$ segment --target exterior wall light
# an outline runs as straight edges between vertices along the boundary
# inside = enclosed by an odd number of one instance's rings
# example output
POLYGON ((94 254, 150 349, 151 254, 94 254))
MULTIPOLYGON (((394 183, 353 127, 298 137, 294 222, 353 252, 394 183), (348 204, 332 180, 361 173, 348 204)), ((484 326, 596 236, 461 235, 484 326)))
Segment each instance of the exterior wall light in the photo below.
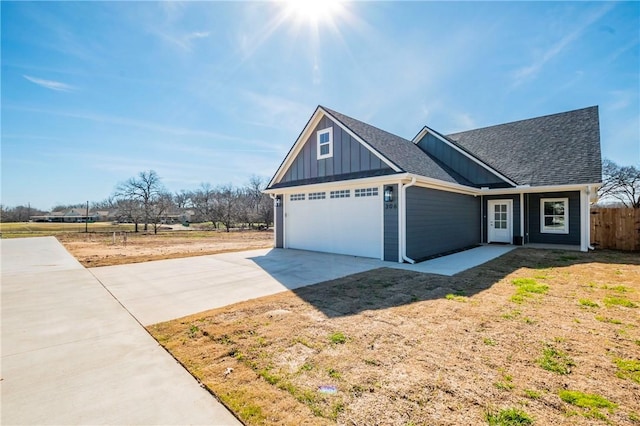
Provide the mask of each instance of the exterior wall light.
POLYGON ((275 199, 275 207, 281 207, 282 201, 282 200, 281 196, 277 196, 275 199))
POLYGON ((391 186, 386 186, 384 190, 384 202, 392 202, 393 200, 393 187, 391 186))

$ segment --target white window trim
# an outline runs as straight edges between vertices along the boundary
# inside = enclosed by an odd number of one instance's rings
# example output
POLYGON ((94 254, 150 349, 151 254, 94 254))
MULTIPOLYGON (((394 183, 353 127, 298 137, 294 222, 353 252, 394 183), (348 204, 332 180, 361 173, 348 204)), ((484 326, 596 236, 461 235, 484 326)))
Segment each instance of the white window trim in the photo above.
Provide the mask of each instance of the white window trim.
POLYGON ((540 233, 549 234, 569 234, 569 198, 540 198, 540 233), (545 216, 544 211, 544 202, 562 202, 565 204, 564 213, 564 222, 565 226, 563 230, 550 229, 546 229, 544 220, 545 216))
POLYGON ((317 158, 318 160, 327 158, 331 158, 333 155, 333 127, 329 127, 316 132, 317 150, 317 158), (323 144, 320 143, 320 137, 324 134, 329 134, 329 141, 323 144), (329 149, 327 154, 321 155, 321 145, 328 145, 329 149))

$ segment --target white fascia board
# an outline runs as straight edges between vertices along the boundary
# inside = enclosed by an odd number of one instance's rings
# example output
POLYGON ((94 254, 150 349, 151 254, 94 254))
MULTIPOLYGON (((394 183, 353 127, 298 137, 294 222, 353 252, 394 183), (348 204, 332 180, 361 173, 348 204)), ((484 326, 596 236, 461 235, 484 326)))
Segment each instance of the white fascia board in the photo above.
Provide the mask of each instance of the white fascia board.
POLYGON ((477 188, 450 182, 443 181, 436 179, 423 177, 415 174, 416 180, 415 186, 423 187, 445 191, 459 193, 463 194, 476 196, 481 194, 481 190, 477 188))
POLYGON ((267 186, 268 187, 280 181, 295 159, 304 146, 305 141, 308 139, 312 132, 319 122, 324 112, 320 107, 317 107, 314 113, 309 120, 307 124, 297 139, 274 176, 267 186))
POLYGON ((446 139, 434 132, 430 132, 428 127, 425 126, 419 134, 414 138, 413 143, 416 144, 428 133, 430 133, 435 137, 450 147, 477 164, 491 173, 495 175, 506 182, 512 185, 516 186, 517 184, 513 181, 499 172, 475 157, 471 155, 446 139))
POLYGON ((413 143, 416 144, 428 133, 428 129, 427 126, 424 126, 412 140, 413 143))
POLYGON ((504 188, 480 189, 481 195, 491 195, 508 194, 527 193, 554 192, 577 191, 584 190, 586 186, 591 186, 592 190, 596 191, 603 183, 585 183, 583 184, 555 185, 539 186, 521 186, 514 188, 504 188))
POLYGON ((395 174, 356 179, 334 181, 312 184, 278 188, 264 190, 263 193, 270 194, 286 194, 304 192, 315 192, 325 190, 325 191, 337 188, 354 187, 358 187, 375 185, 396 184, 400 181, 408 178, 408 174, 405 173, 401 174, 395 174))
POLYGON ((364 146, 372 153, 382 161, 396 172, 401 172, 402 170, 400 168, 385 157, 367 143, 351 130, 342 123, 335 117, 321 107, 318 108, 327 116, 331 118, 333 122, 346 132, 358 142, 364 146))

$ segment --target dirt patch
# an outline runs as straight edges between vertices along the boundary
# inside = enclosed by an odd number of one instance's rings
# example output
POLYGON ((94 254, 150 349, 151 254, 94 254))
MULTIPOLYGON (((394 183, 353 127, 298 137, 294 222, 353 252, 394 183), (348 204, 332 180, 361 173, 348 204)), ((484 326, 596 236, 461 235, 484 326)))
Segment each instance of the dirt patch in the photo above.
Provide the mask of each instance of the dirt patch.
MULTIPOLYGON (((588 253, 518 249, 496 260, 453 277, 380 269, 195 315, 149 327, 152 335, 248 424, 448 425, 485 424, 488 414, 507 416, 516 412, 531 418, 538 424, 579 425, 606 424, 637 425, 640 420, 640 346, 640 256, 606 251, 588 253), (612 404, 587 407, 569 390, 599 396, 612 404)), ((600 404, 600 399, 582 399, 600 404)))
POLYGON ((86 267, 106 266, 203 255, 208 255, 236 251, 273 247, 273 233, 269 231, 240 231, 232 232, 202 231, 167 231, 156 234, 130 233, 109 233, 71 233, 61 234, 56 236, 69 252, 86 267))

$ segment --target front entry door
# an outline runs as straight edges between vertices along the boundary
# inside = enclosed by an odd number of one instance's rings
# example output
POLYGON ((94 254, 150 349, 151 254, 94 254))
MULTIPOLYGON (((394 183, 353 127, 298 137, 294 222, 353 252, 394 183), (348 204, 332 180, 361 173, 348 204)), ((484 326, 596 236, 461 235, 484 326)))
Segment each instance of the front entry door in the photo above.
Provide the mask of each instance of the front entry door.
POLYGON ((488 243, 495 242, 512 243, 512 200, 488 200, 488 213, 487 217, 488 225, 488 243))

